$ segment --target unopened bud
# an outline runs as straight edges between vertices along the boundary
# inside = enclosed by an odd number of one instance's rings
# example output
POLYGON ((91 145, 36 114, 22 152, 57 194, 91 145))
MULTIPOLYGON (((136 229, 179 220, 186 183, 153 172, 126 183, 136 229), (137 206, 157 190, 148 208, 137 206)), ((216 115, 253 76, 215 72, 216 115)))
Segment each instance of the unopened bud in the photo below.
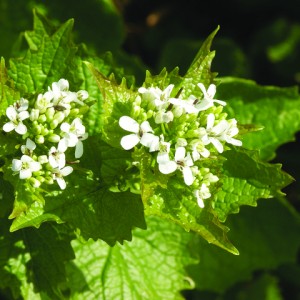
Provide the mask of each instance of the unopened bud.
POLYGON ((35 138, 35 142, 38 144, 43 144, 44 142, 44 136, 42 135, 37 135, 35 138))
POLYGON ((51 134, 48 138, 49 141, 54 143, 58 143, 60 140, 60 136, 56 134, 51 134))

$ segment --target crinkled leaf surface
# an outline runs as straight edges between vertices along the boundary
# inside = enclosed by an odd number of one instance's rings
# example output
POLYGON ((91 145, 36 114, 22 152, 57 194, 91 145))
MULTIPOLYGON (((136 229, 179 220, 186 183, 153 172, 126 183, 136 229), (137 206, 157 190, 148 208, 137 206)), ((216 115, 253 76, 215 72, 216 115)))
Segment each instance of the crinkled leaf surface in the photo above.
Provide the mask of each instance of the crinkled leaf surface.
POLYGON ((223 155, 226 159, 225 163, 223 164, 224 176, 222 188, 213 196, 213 207, 219 219, 223 222, 225 221, 228 214, 240 212, 239 211, 240 206, 244 205, 257 206, 257 200, 263 198, 270 198, 282 195, 281 190, 293 181, 292 177, 283 171, 282 172, 280 164, 271 164, 260 161, 258 153, 239 149, 224 152, 223 155))
POLYGON ((250 207, 243 207, 238 215, 233 215, 229 217, 226 223, 231 229, 229 233, 229 237, 236 242, 236 245, 240 252, 240 256, 234 256, 215 247, 210 246, 201 240, 195 241, 194 249, 198 249, 200 259, 200 263, 196 266, 189 267, 190 274, 195 281, 198 289, 203 290, 209 290, 219 292, 223 292, 233 285, 239 282, 251 279, 252 273, 256 270, 272 270, 284 263, 291 263, 296 261, 300 242, 299 234, 300 226, 299 220, 290 209, 288 204, 282 200, 270 199, 271 200, 260 201, 258 206, 254 209, 250 207))
POLYGON ((230 115, 236 117, 240 124, 252 124, 263 127, 262 131, 250 133, 243 136, 243 146, 249 149, 255 149, 260 150, 260 155, 263 160, 270 160, 274 158, 276 149, 283 144, 294 140, 296 132, 300 131, 300 98, 297 87, 291 87, 283 88, 271 86, 262 86, 257 84, 253 81, 249 80, 234 78, 225 78, 221 78, 221 83, 218 88, 217 93, 218 99, 223 99, 229 103, 227 108, 230 115))
POLYGON ((191 236, 174 224, 164 221, 159 218, 152 217, 147 219, 148 231, 135 230, 133 233, 133 242, 122 245, 117 245, 112 248, 101 242, 94 242, 90 241, 84 244, 74 241, 73 246, 75 251, 76 257, 74 264, 69 265, 70 287, 72 292, 71 299, 124 299, 128 300, 149 299, 184 299, 179 293, 181 289, 188 289, 194 286, 190 278, 185 274, 184 266, 197 262, 190 255, 187 247, 191 236), (78 269, 83 273, 76 272, 78 269))

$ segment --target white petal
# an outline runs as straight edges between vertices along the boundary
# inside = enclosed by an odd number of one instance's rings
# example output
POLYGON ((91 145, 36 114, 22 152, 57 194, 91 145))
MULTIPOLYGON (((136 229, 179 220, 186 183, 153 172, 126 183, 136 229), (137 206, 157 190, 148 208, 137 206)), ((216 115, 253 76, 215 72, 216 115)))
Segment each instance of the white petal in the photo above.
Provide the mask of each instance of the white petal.
POLYGON ((67 136, 67 143, 68 147, 72 147, 76 146, 77 142, 78 144, 78 139, 77 135, 73 133, 69 133, 67 136))
POLYGON ((165 174, 169 174, 173 172, 177 169, 177 165, 175 161, 167 161, 169 162, 159 164, 159 169, 161 173, 165 174))
POLYGON ((60 188, 63 190, 66 188, 66 183, 64 179, 59 177, 57 177, 56 180, 60 188))
POLYGON ((22 161, 17 159, 13 159, 12 162, 12 170, 15 171, 20 171, 22 167, 22 161))
POLYGON ((27 131, 27 127, 21 122, 20 122, 15 129, 16 132, 21 135, 25 134, 27 131))
POLYGON ((192 173, 192 171, 190 167, 183 167, 182 172, 183 172, 184 180, 185 184, 189 186, 190 185, 194 182, 195 179, 192 173))
POLYGON ((162 164, 166 163, 170 161, 169 154, 165 152, 160 153, 162 152, 158 153, 157 158, 157 162, 158 164, 162 164))
POLYGON ((212 132, 216 135, 220 135, 224 132, 227 131, 227 130, 229 126, 228 122, 225 120, 221 120, 217 125, 212 128, 212 132))
POLYGON ((211 138, 210 140, 211 142, 220 154, 221 153, 222 153, 224 149, 222 144, 219 140, 215 138, 211 138))
POLYGON ((202 100, 199 100, 201 101, 194 106, 196 107, 198 111, 202 111, 206 110, 211 107, 213 106, 213 101, 210 100, 206 98, 202 100))
POLYGON ((140 126, 143 133, 149 132, 153 132, 153 131, 148 121, 144 121, 141 125, 142 126, 140 126))
POLYGON ((15 129, 16 126, 15 125, 13 122, 9 122, 5 124, 4 123, 3 129, 5 132, 9 132, 15 129))
POLYGON ((32 172, 35 172, 40 170, 41 168, 41 167, 40 163, 36 161, 33 161, 29 163, 30 169, 32 172))
POLYGON ((119 126, 123 129, 130 132, 138 133, 139 131, 139 125, 135 120, 128 116, 122 116, 119 120, 119 126))
POLYGON ((28 118, 30 117, 28 116, 30 116, 28 111, 22 111, 18 114, 18 118, 22 121, 28 118))
POLYGON ((36 148, 36 144, 29 138, 27 138, 26 143, 26 148, 32 151, 36 148))
POLYGON ((75 154, 75 158, 80 158, 83 154, 83 143, 79 140, 77 144, 76 143, 75 154))
POLYGON ((67 150, 68 146, 68 142, 66 138, 63 138, 59 141, 57 150, 62 153, 63 152, 65 152, 67 150))
POLYGON ((125 150, 129 150, 136 146, 139 143, 140 139, 136 134, 125 135, 121 140, 121 145, 125 150))
POLYGON ((216 93, 216 86, 214 84, 210 84, 210 85, 207 90, 207 94, 210 99, 214 99, 213 98, 216 93))
POLYGON ((68 166, 64 167, 63 170, 62 168, 60 173, 64 176, 67 176, 73 172, 73 168, 71 166, 68 166))
POLYGON ((22 179, 26 179, 31 177, 32 175, 32 171, 29 169, 22 169, 24 170, 20 170, 19 178, 22 179))
POLYGON ((71 125, 65 122, 61 124, 60 128, 63 132, 68 133, 70 132, 70 129, 71 125))
POLYGON ((176 149, 175 156, 175 161, 182 161, 184 160, 186 151, 184 147, 179 147, 176 149))
POLYGON ((211 115, 210 113, 207 117, 207 130, 212 129, 214 124, 215 119, 215 115, 211 113, 211 115))
POLYGON ((242 141, 235 139, 231 137, 225 137, 225 140, 226 142, 236 146, 242 146, 242 141))
POLYGON ((213 100, 213 102, 215 102, 223 106, 226 106, 228 104, 226 102, 221 100, 215 100, 217 99, 213 100))
POLYGON ((205 86, 204 87, 203 83, 199 83, 197 84, 198 86, 201 90, 205 98, 206 96, 207 98, 207 94, 205 86))
MULTIPOLYGON (((144 146, 150 148, 152 143, 157 143, 157 147, 159 144, 159 137, 158 137, 151 133, 147 133, 147 132, 143 134, 140 140, 140 143, 144 146)), ((157 149, 158 151, 158 148, 157 149)))
POLYGON ((17 116, 17 112, 14 107, 10 106, 6 109, 6 114, 9 119, 13 121, 14 120, 16 120, 17 116))

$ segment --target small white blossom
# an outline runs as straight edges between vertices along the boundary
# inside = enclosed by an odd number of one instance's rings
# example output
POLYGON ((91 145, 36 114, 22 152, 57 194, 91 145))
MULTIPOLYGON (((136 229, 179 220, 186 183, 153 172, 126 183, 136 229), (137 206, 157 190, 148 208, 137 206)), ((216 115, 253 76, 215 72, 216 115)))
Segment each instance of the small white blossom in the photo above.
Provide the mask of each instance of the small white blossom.
POLYGON ((190 185, 194 182, 195 178, 192 171, 191 167, 193 166, 193 162, 189 152, 186 156, 186 149, 183 147, 179 147, 176 149, 175 156, 175 160, 178 166, 178 167, 182 172, 184 177, 184 181, 186 185, 190 185))
POLYGON ((214 98, 216 91, 216 87, 214 84, 210 84, 210 85, 207 90, 206 90, 204 85, 202 83, 198 83, 197 85, 201 90, 203 94, 203 99, 199 101, 199 102, 195 104, 195 107, 200 111, 206 110, 214 105, 214 101, 215 102, 223 106, 227 105, 226 104, 224 101, 215 99, 214 98))
POLYGON ((200 208, 204 208, 204 199, 207 199, 211 197, 211 195, 210 191, 208 187, 205 183, 203 183, 200 188, 201 189, 195 190, 193 192, 195 197, 196 197, 198 205, 200 208))
POLYGON ((208 149, 205 148, 202 141, 198 139, 199 140, 195 140, 191 141, 190 146, 192 149, 192 157, 194 162, 200 159, 201 157, 201 156, 205 158, 209 157, 210 153, 208 149))
POLYGON ((24 154, 31 155, 33 151, 36 147, 36 145, 31 139, 27 138, 26 140, 26 144, 21 146, 21 152, 24 154))
POLYGON ((66 183, 64 179, 65 176, 67 176, 73 172, 73 168, 71 166, 67 166, 61 169, 58 168, 53 170, 52 172, 53 180, 56 180, 60 188, 63 190, 66 188, 66 183))
POLYGON ((4 124, 3 129, 5 132, 9 132, 13 130, 15 130, 18 134, 22 135, 26 133, 27 132, 27 128, 26 125, 24 125, 22 121, 28 118, 29 118, 29 112, 25 110, 23 111, 18 112, 13 106, 9 106, 6 110, 6 114, 10 121, 9 123, 4 124))
POLYGON ((14 108, 18 111, 17 112, 25 111, 27 110, 29 105, 29 101, 28 100, 24 98, 19 98, 21 99, 17 101, 13 104, 14 108))
MULTIPOLYGON (((172 98, 168 101, 171 103, 175 106, 175 110, 177 106, 178 107, 182 108, 184 111, 185 112, 189 114, 196 114, 200 111, 194 106, 194 101, 197 99, 193 96, 190 96, 189 99, 185 100, 176 98, 172 98)), ((178 117, 180 116, 178 113, 178 117)))
POLYGON ((121 128, 132 133, 123 137, 121 140, 121 145, 125 150, 129 150, 136 146, 140 142, 144 146, 149 148, 150 152, 157 151, 159 146, 159 137, 155 136, 151 127, 148 121, 144 121, 140 126, 135 120, 128 116, 122 116, 119 120, 119 124, 121 128))
POLYGON ((207 125, 206 132, 207 130, 207 135, 202 138, 204 144, 206 145, 210 143, 212 143, 219 153, 222 153, 224 149, 223 144, 219 141, 224 141, 228 143, 232 144, 236 146, 241 146, 242 142, 239 140, 232 138, 238 133, 238 129, 236 125, 236 120, 234 119, 230 120, 230 123, 226 120, 221 120, 218 124, 214 126, 215 119, 215 115, 210 113, 207 117, 207 125))
POLYGON ((52 146, 49 151, 49 154, 48 161, 52 168, 57 168, 62 169, 65 165, 66 161, 65 157, 65 153, 64 152, 60 152, 53 146, 52 146))
POLYGON ((49 92, 44 93, 46 94, 39 94, 35 103, 35 109, 37 109, 41 114, 45 112, 47 109, 53 106, 53 103, 51 101, 53 98, 53 94, 49 92))
POLYGON ((170 148, 171 144, 169 142, 165 142, 164 140, 164 136, 162 134, 161 136, 161 140, 159 146, 159 152, 157 155, 157 164, 158 162, 160 172, 164 174, 169 174, 173 172, 177 169, 177 164, 175 161, 171 161, 169 156, 170 148))
POLYGON ((149 87, 151 88, 140 87, 138 90, 139 93, 143 94, 143 98, 148 101, 153 106, 160 110, 161 109, 165 109, 169 104, 168 100, 169 102, 170 95, 174 86, 175 85, 171 84, 168 86, 163 90, 162 90, 157 87, 149 87))
POLYGON ((174 117, 173 113, 170 111, 165 111, 162 110, 158 111, 155 115, 155 123, 158 124, 164 123, 168 123, 173 121, 174 117))
POLYGON ((30 156, 26 155, 22 155, 21 159, 13 159, 12 164, 12 170, 15 172, 19 172, 19 178, 22 179, 26 179, 31 177, 33 172, 39 171, 41 168, 41 164, 38 162, 32 159, 30 156))
MULTIPOLYGON (((85 127, 82 123, 81 119, 79 118, 75 118, 72 122, 71 124, 65 122, 61 124, 60 128, 62 132, 62 137, 63 137, 59 142, 58 147, 58 151, 61 152, 65 152, 68 147, 75 147, 78 143, 80 138, 86 135, 85 131, 85 127)), ((80 143, 81 146, 78 147, 80 147, 83 145, 80 143)))

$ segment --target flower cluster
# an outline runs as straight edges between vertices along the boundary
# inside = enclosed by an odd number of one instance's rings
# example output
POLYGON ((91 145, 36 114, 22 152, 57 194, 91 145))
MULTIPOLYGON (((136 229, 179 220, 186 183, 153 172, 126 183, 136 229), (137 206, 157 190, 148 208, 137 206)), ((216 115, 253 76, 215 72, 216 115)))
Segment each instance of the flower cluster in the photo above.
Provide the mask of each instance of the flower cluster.
POLYGON ((82 122, 82 117, 89 107, 83 103, 88 97, 87 91, 81 90, 77 92, 73 92, 69 91, 69 82, 63 78, 58 81, 52 84, 45 93, 39 95, 32 101, 22 98, 6 109, 6 115, 9 120, 3 127, 4 132, 16 132, 22 140, 20 148, 22 154, 20 158, 16 158, 12 160, 12 170, 19 175, 19 179, 29 180, 34 187, 38 187, 43 183, 52 184, 56 181, 61 189, 66 189, 66 184, 64 177, 68 175, 73 171, 72 167, 68 165, 66 158, 68 154, 66 149, 75 148, 75 159, 80 158, 83 154, 83 145, 82 141, 86 139, 88 135, 82 122))
POLYGON ((204 200, 211 197, 210 185, 220 179, 211 173, 209 168, 204 167, 204 161, 223 151, 226 143, 241 147, 242 142, 234 137, 238 134, 237 121, 233 119, 226 120, 227 115, 222 111, 227 102, 215 99, 216 87, 213 83, 207 88, 200 82, 197 86, 204 96, 200 99, 191 94, 187 99, 180 98, 181 91, 177 92, 175 97, 171 96, 175 91, 173 83, 163 90, 156 87, 140 87, 132 108, 131 116, 122 116, 119 120, 120 127, 131 133, 122 137, 120 144, 126 151, 140 145, 154 155, 156 163, 160 172, 166 174, 181 172, 185 184, 190 188, 200 208, 204 208, 204 200))

